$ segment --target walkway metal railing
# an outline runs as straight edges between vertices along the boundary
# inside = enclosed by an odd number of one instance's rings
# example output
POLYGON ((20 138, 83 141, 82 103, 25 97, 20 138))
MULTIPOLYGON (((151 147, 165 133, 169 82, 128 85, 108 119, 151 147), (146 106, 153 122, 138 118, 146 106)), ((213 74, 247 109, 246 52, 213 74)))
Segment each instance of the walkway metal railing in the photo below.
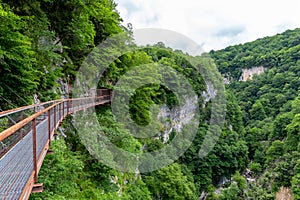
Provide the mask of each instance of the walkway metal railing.
POLYGON ((98 105, 109 103, 111 99, 111 91, 107 89, 101 89, 96 92, 95 97, 89 97, 73 99, 51 101, 49 102, 23 107, 7 111, 0 112, 0 130, 4 130, 0 134, 0 199, 28 199, 34 186, 34 184, 37 180, 38 174, 44 159, 49 149, 50 144, 54 134, 61 121, 69 114, 98 105))

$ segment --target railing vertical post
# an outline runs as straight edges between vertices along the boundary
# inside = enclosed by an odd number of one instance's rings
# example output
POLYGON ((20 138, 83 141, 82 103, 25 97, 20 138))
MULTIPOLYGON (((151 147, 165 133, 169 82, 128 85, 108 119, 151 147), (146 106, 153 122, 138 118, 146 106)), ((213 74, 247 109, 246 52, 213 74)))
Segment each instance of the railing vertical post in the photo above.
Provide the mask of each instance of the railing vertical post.
POLYGON ((53 127, 55 131, 56 125, 56 106, 54 106, 54 123, 53 121, 54 127, 53 127))
POLYGON ((65 106, 65 102, 63 101, 62 105, 63 103, 63 111, 62 109, 63 116, 64 118, 64 112, 65 106))
POLYGON ((61 107, 60 109, 60 102, 58 105, 58 121, 60 121, 61 117, 60 111, 61 107))
POLYGON ((60 122, 62 118, 62 103, 59 104, 60 118, 60 122))
POLYGON ((55 107, 57 107, 57 113, 58 117, 57 120, 59 123, 60 119, 60 104, 59 104, 55 107))
POLYGON ((20 116, 20 120, 21 122, 24 118, 24 114, 22 110, 20 116))
POLYGON ((33 124, 33 157, 34 173, 35 171, 34 177, 34 181, 37 182, 37 173, 38 169, 37 164, 37 147, 36 134, 37 136, 36 129, 36 118, 34 118, 32 122, 33 124))
POLYGON ((51 131, 52 133, 51 128, 51 110, 52 109, 48 110, 48 131, 49 145, 50 147, 51 141, 51 131))
POLYGON ((70 109, 70 99, 68 99, 67 104, 67 112, 69 115, 70 109))
POLYGON ((62 107, 63 107, 62 103, 59 104, 60 112, 60 121, 63 117, 63 112, 62 107))
POLYGON ((67 79, 68 81, 68 97, 67 110, 68 115, 70 111, 70 77, 69 74, 67 79))

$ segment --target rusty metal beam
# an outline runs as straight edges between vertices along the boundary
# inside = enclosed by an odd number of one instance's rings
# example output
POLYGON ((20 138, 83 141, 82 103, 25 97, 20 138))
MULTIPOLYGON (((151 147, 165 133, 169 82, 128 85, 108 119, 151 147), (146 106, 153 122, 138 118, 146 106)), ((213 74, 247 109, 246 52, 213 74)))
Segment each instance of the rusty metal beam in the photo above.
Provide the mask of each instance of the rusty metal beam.
POLYGON ((39 193, 43 192, 43 183, 38 183, 33 185, 31 193, 39 193))
POLYGON ((29 197, 31 193, 33 185, 34 185, 34 176, 35 172, 33 172, 30 177, 20 197, 20 200, 27 200, 29 197))
POLYGON ((6 115, 15 113, 16 112, 22 111, 27 109, 31 109, 37 106, 42 106, 46 104, 53 103, 61 101, 62 100, 53 100, 51 101, 50 101, 38 104, 34 104, 30 105, 17 108, 15 108, 13 109, 0 112, 0 117, 2 117, 6 115))

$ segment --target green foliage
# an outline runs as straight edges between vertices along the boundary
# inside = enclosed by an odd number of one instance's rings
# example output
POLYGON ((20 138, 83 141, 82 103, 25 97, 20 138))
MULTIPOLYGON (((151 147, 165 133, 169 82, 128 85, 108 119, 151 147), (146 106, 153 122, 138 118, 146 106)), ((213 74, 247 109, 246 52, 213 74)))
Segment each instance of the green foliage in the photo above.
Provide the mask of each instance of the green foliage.
POLYGON ((231 184, 229 188, 224 189, 218 199, 223 200, 231 199, 232 200, 238 200, 239 198, 238 199, 239 190, 238 186, 235 184, 231 184))
POLYGON ((234 199, 236 200, 241 199, 245 199, 245 196, 244 191, 246 188, 247 184, 245 178, 239 174, 238 170, 233 176, 233 181, 228 188, 226 188, 222 190, 220 195, 218 199, 222 200, 229 199, 234 199))
POLYGON ((269 148, 266 153, 267 163, 271 163, 269 162, 273 161, 280 156, 283 155, 284 151, 284 142, 283 142, 279 140, 275 140, 269 148))
POLYGON ((1 118, 0 121, 0 132, 1 132, 8 128, 9 126, 7 125, 9 125, 8 121, 9 123, 8 118, 1 118))
POLYGON ((221 73, 231 81, 228 88, 236 97, 241 108, 246 132, 245 139, 249 148, 248 158, 250 162, 249 167, 260 179, 257 184, 252 184, 246 193, 249 198, 274 199, 275 193, 281 186, 291 187, 292 178, 296 175, 294 171, 299 154, 299 127, 300 121, 298 120, 299 108, 299 89, 300 84, 299 75, 299 58, 300 40, 299 33, 300 29, 294 29, 275 36, 263 38, 246 44, 228 47, 223 50, 217 51, 211 51, 210 54, 215 60, 221 73), (256 66, 262 66, 266 69, 264 73, 258 76, 254 76, 252 80, 242 82, 236 81, 240 78, 242 69, 255 67, 256 66))
POLYGON ((242 177, 238 171, 233 175, 233 181, 234 181, 236 182, 239 189, 242 190, 246 189, 247 184, 246 180, 243 176, 242 177))
POLYGON ((39 72, 32 66, 36 63, 34 58, 35 54, 31 45, 32 44, 32 40, 21 32, 24 27, 26 27, 26 22, 22 17, 18 16, 12 12, 10 8, 6 4, 0 3, 0 41, 1 45, 0 50, 0 95, 5 97, 15 103, 12 105, 10 105, 2 99, 0 100, 1 106, 7 108, 11 108, 15 104, 20 105, 24 105, 32 100, 29 95, 37 89, 38 85, 38 80, 39 72), (18 98, 15 93, 22 94, 22 99, 18 98))
POLYGON ((296 114, 293 119, 292 121, 286 128, 288 135, 286 139, 285 146, 288 151, 294 151, 298 150, 298 146, 300 142, 300 114, 296 114))
POLYGON ((138 180, 135 184, 130 185, 124 192, 130 196, 128 199, 135 200, 151 200, 151 194, 147 186, 142 180, 138 180))
POLYGON ((299 173, 295 175, 292 179, 292 187, 291 187, 294 197, 294 199, 299 199, 300 197, 300 175, 299 173))
POLYGON ((89 190, 87 186, 91 187, 94 185, 90 184, 83 173, 84 163, 79 159, 79 155, 75 153, 69 151, 66 145, 63 140, 58 140, 53 142, 52 146, 55 150, 55 154, 47 156, 44 162, 44 166, 39 176, 39 181, 44 182, 44 193, 40 194, 37 194, 31 197, 37 199, 42 196, 47 199, 51 199, 51 196, 54 195, 61 198, 79 198, 84 193, 81 193, 81 186, 86 185, 85 189, 89 190), (57 177, 61 177, 58 180, 57 177))
POLYGON ((226 109, 227 107, 226 114, 226 121, 230 127, 231 125, 232 127, 232 129, 239 134, 239 135, 244 136, 245 132, 244 125, 242 119, 242 112, 240 107, 238 104, 237 100, 231 91, 225 91, 228 93, 226 94, 227 100, 227 104, 226 109))
POLYGON ((291 112, 287 112, 289 113, 285 113, 277 115, 277 116, 274 122, 274 130, 272 134, 270 134, 270 140, 280 140, 284 139, 287 135, 287 133, 286 126, 291 123, 292 120, 294 116, 291 112))
POLYGON ((95 0, 90 1, 74 0, 70 0, 66 1, 57 1, 43 2, 42 7, 50 20, 51 25, 51 29, 57 33, 57 36, 61 42, 69 56, 75 65, 80 63, 85 56, 91 49, 89 49, 95 45, 97 45, 110 35, 122 32, 120 24, 121 19, 115 11, 115 5, 112 1, 108 0, 97 1, 95 0))
POLYGON ((265 111, 261 102, 259 100, 255 102, 249 112, 250 114, 250 118, 253 120, 263 120, 266 116, 265 111))
POLYGON ((5 109, 32 103, 33 94, 38 94, 39 99, 43 101, 55 99, 59 98, 59 89, 60 85, 57 82, 62 80, 66 82, 67 74, 74 78, 77 70, 86 56, 96 44, 97 45, 111 35, 119 33, 125 30, 120 24, 121 20, 115 9, 116 5, 111 0, 93 1, 72 0, 64 1, 55 1, 3 0, 0 4, 0 41, 1 45, 0 54, 0 95, 6 97, 0 99, 0 106, 5 109))
POLYGON ((154 199, 196 199, 195 192, 195 187, 192 181, 191 183, 187 178, 182 172, 179 164, 176 163, 169 166, 163 168, 159 170, 152 175, 150 176, 146 176, 143 178, 148 186, 150 190, 150 191, 153 195, 154 199))
MULTIPOLYGON (((267 37, 251 42, 241 45, 230 46, 222 50, 216 51, 211 51, 210 54, 215 60, 222 74, 228 74, 235 79, 239 79, 241 72, 241 68, 250 68, 254 66, 276 67, 285 65, 286 66, 296 62, 299 58, 300 54, 299 53, 300 46, 299 41, 299 35, 300 29, 296 29, 294 30, 289 30, 281 34, 276 35, 271 37, 267 37)), ((274 80, 278 79, 276 77, 274 80)))
POLYGON ((255 174, 259 174, 262 170, 261 164, 259 163, 253 162, 249 164, 249 169, 255 173, 255 174))

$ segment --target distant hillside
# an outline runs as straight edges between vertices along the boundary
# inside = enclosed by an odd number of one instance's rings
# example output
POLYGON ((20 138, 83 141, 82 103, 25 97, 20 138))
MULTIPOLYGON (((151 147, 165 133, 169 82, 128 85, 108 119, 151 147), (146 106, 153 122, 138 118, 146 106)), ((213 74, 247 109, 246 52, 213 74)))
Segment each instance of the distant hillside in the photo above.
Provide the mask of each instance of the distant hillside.
POLYGON ((216 51, 211 51, 209 54, 215 61, 218 66, 221 73, 224 74, 228 74, 230 78, 239 79, 243 70, 240 69, 262 66, 270 68, 275 67, 280 67, 288 65, 295 64, 299 60, 300 56, 300 28, 298 28, 294 30, 288 30, 281 34, 256 40, 252 42, 247 43, 228 47, 222 50, 216 51))
POLYGON ((254 181, 248 185, 247 191, 247 198, 262 199, 275 199, 275 194, 280 197, 281 193, 277 193, 283 186, 288 192, 292 191, 295 199, 300 199, 299 184, 300 186, 300 97, 299 93, 300 89, 300 62, 298 61, 300 57, 300 29, 294 29, 274 36, 261 39, 242 45, 231 46, 219 51, 211 51, 210 54, 214 59, 221 73, 231 80, 226 89, 230 91, 236 96, 243 113, 243 120, 246 132, 245 137, 248 148, 248 167, 252 173, 251 177, 254 181), (243 71, 250 71, 244 69, 256 69, 253 67, 263 67, 266 69, 262 74, 251 77, 252 80, 241 82, 239 80, 243 71))

